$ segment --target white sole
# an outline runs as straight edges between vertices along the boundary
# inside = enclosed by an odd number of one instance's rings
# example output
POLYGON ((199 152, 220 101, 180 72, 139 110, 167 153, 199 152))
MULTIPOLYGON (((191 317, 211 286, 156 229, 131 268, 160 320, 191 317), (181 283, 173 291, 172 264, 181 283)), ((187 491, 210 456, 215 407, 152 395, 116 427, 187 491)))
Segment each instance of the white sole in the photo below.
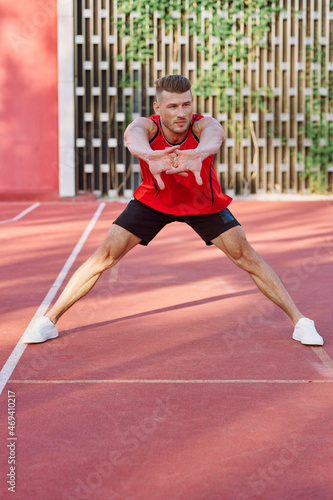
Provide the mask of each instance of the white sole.
POLYGON ((304 342, 299 338, 295 335, 292 336, 292 337, 295 341, 299 341, 300 342, 304 345, 323 346, 324 342, 320 340, 321 341, 315 342, 304 342))
POLYGON ((47 338, 44 340, 23 340, 23 343, 29 344, 36 343, 43 343, 54 338, 56 338, 60 335, 57 334, 52 336, 51 336, 47 338))

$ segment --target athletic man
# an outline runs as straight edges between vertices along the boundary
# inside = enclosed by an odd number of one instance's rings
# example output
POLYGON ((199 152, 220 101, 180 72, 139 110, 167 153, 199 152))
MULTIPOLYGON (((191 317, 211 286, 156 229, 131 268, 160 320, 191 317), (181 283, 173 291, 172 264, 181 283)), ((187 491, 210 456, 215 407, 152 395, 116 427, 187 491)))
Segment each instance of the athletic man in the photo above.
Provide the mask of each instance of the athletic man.
POLYGON ((25 343, 43 342, 58 336, 56 322, 65 311, 90 291, 104 271, 118 263, 123 256, 138 244, 147 245, 166 224, 175 221, 185 222, 193 228, 208 245, 213 244, 221 250, 238 266, 248 272, 260 290, 288 315, 294 326, 293 339, 309 345, 323 345, 323 339, 316 331, 313 321, 307 318, 299 311, 277 275, 250 246, 239 223, 227 208, 232 199, 222 193, 213 165, 213 156, 219 150, 224 138, 223 128, 215 119, 194 114, 190 81, 181 75, 172 75, 161 78, 155 82, 157 96, 154 105, 155 114, 148 118, 138 118, 125 130, 125 141, 130 152, 140 159, 143 181, 134 194, 134 199, 114 222, 105 240, 93 255, 75 272, 57 301, 47 314, 38 320, 24 338, 25 343))

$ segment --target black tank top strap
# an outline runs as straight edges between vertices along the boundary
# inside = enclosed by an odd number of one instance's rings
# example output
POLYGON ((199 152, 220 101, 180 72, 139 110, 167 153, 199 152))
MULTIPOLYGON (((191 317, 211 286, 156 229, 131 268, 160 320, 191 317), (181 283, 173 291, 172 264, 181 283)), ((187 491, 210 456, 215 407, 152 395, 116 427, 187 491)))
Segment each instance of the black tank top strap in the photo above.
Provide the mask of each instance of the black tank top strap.
POLYGON ((152 144, 156 139, 160 132, 160 130, 159 121, 156 121, 152 118, 156 116, 157 115, 153 115, 148 118, 151 119, 155 124, 157 128, 156 134, 153 137, 149 142, 149 144, 152 144))

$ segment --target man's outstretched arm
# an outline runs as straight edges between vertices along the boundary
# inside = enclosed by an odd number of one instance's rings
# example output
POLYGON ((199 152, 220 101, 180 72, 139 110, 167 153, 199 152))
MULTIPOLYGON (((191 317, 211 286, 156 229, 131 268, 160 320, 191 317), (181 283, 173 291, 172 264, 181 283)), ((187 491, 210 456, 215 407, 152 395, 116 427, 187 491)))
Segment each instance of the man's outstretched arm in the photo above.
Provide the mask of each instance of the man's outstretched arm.
POLYGON ((150 146, 149 141, 153 138, 157 131, 156 126, 153 121, 146 118, 137 118, 126 128, 124 136, 126 145, 131 154, 145 161, 149 166, 149 168, 157 183, 159 188, 163 190, 165 186, 160 174, 172 168, 173 160, 172 153, 176 150, 178 146, 171 147, 165 150, 159 150, 153 151, 150 146))

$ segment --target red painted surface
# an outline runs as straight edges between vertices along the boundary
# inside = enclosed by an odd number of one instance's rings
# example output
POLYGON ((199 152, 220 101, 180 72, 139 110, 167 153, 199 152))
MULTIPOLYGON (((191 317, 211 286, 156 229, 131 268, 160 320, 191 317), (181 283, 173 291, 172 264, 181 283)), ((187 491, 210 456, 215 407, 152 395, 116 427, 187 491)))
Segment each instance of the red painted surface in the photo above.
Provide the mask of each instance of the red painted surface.
MULTIPOLYGON (((333 431, 332 408, 332 374, 312 349, 292 340, 292 325, 283 313, 258 292, 252 280, 214 247, 207 248, 197 235, 184 224, 176 223, 165 228, 148 247, 137 246, 114 268, 105 272, 94 289, 59 320, 60 337, 44 344, 28 345, 4 391, 0 399, 0 415, 7 415, 7 388, 17 393, 17 475, 15 500, 237 500, 332 499, 332 447, 333 431), (235 383, 213 384, 140 383, 141 379, 160 380, 243 380, 235 383), (265 383, 252 380, 303 380, 307 383, 265 383), (134 383, 114 383, 113 380, 134 380, 134 383), (78 383, 73 380, 100 381, 96 383, 78 383), (72 381, 51 384, 45 381, 72 381)), ((331 228, 332 202, 234 202, 230 208, 241 223, 251 243, 283 279, 300 309, 314 319, 325 340, 324 350, 332 359, 333 345, 331 340, 332 256, 333 244, 331 228)), ((96 204, 44 203, 20 221, 0 226, 1 314, 0 343, 0 366, 5 362, 59 272, 96 209, 96 204)), ((102 241, 111 223, 125 205, 111 203, 106 206, 69 274, 91 254, 102 241)), ((3 475, 8 471, 8 454, 5 444, 0 448, 0 470, 3 475)), ((6 218, 12 217, 28 206, 16 204, 5 211, 6 218)), ((5 442, 8 431, 5 417, 0 419, 0 434, 5 442)), ((3 479, 0 498, 11 498, 3 479)))
POLYGON ((56 0, 49 0, 45 2, 38 0, 21 1, 2 0, 0 7, 0 116, 0 199, 19 198, 33 199, 36 194, 49 197, 58 193, 58 113, 57 90, 57 23, 56 0))

